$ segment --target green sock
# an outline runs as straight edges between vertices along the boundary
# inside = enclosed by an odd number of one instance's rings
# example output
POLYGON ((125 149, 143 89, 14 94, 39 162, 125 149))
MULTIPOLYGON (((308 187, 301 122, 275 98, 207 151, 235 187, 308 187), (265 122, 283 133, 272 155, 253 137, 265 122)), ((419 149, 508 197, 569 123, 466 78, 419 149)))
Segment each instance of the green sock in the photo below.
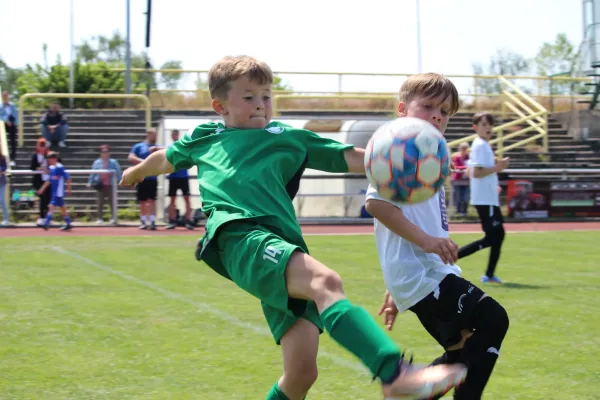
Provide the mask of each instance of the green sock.
POLYGON ((278 385, 277 381, 272 387, 267 396, 266 400, 290 400, 281 390, 278 385))
POLYGON ((401 356, 400 348, 389 338, 385 332, 363 308, 352 305, 348 300, 344 299, 336 302, 321 312, 321 318, 327 331, 336 342, 359 358, 369 369, 374 377, 378 377, 384 382, 389 382, 396 372, 397 366, 401 356))

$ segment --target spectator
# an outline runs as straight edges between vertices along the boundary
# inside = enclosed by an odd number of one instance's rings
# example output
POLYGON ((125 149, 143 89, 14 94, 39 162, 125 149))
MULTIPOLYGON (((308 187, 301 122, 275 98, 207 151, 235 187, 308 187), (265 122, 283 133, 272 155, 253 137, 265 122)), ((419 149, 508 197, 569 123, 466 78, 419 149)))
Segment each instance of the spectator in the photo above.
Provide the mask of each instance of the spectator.
POLYGON ((9 101, 8 93, 5 89, 2 93, 2 107, 0 107, 0 120, 4 122, 6 132, 8 135, 10 150, 9 154, 10 158, 10 167, 16 167, 17 132, 18 122, 18 111, 14 103, 9 101))
POLYGON ((467 172, 467 165, 469 158, 469 147, 468 143, 464 142, 459 145, 459 152, 452 156, 452 161, 454 166, 454 170, 452 174, 451 181, 453 186, 454 200, 458 215, 467 216, 469 200, 469 178, 467 172))
MULTIPOLYGON (((178 226, 178 222, 176 219, 176 202, 177 192, 180 190, 184 199, 186 209, 185 214, 185 227, 189 230, 193 230, 194 228, 190 218, 192 210, 190 200, 189 175, 187 169, 181 169, 170 174, 166 177, 169 181, 169 187, 168 196, 170 199, 168 210, 169 214, 169 223, 166 229, 174 229, 178 226)), ((174 144, 179 138, 179 130, 171 130, 171 137, 174 144)))
MULTIPOLYGON (((35 151, 31 158, 30 169, 33 171, 42 171, 42 174, 34 174, 32 180, 32 185, 36 192, 42 187, 45 182, 49 180, 49 173, 47 158, 48 149, 46 140, 43 138, 39 138, 36 144, 35 151)), ((39 226, 43 225, 44 219, 48 212, 48 205, 51 199, 51 191, 48 190, 39 195, 39 217, 36 224, 39 226)))
POLYGON ((41 128, 43 137, 47 140, 49 148, 56 143, 58 143, 59 147, 66 147, 65 141, 68 133, 68 122, 66 116, 60 110, 59 104, 55 102, 51 104, 50 109, 41 117, 41 128))
MULTIPOLYGON (((155 202, 157 197, 157 176, 147 177, 136 186, 141 222, 140 229, 145 230, 156 230, 155 222, 156 208, 155 202)), ((135 144, 132 148, 128 157, 129 162, 135 165, 140 163, 152 153, 159 149, 156 145, 157 134, 155 129, 148 129, 146 139, 142 142, 135 144)))
MULTIPOLYGON (((106 173, 99 173, 90 175, 87 186, 92 187, 97 191, 97 207, 98 217, 97 224, 103 224, 104 206, 108 201, 111 211, 111 215, 116 216, 113 203, 113 185, 117 185, 121 178, 121 169, 119 163, 114 159, 110 158, 110 149, 108 145, 102 145, 100 148, 100 158, 94 161, 92 168, 94 170, 111 170, 117 172, 113 175, 106 173)), ((117 220, 113 216, 108 223, 115 224, 117 220)))
POLYGON ((7 226, 9 222, 9 217, 8 210, 6 202, 6 184, 7 182, 5 173, 7 169, 6 157, 2 154, 2 149, 0 146, 0 206, 2 209, 2 215, 3 219, 2 222, 2 226, 7 226))

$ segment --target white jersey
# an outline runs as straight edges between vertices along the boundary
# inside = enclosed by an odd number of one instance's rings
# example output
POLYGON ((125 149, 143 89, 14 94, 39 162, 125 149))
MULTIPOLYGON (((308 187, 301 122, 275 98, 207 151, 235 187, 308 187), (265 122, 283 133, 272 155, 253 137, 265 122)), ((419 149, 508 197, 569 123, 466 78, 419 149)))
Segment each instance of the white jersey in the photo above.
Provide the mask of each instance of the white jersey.
POLYGON ((499 206, 498 181, 497 173, 493 173, 481 178, 474 178, 473 173, 474 167, 490 168, 495 166, 496 162, 494 153, 489 143, 478 136, 473 142, 469 158, 470 176, 470 205, 482 205, 499 206))
MULTIPOLYGON (((462 270, 456 265, 444 264, 439 256, 433 253, 426 253, 419 247, 389 230, 389 229, 376 219, 374 223, 376 243, 384 280, 386 287, 400 312, 405 311, 435 290, 443 279, 449 274, 461 275, 462 270)), ((427 201, 411 205, 398 203, 383 199, 370 184, 367 192, 366 199, 382 200, 392 204, 401 209, 406 218, 430 236, 445 238, 449 237, 448 219, 446 209, 445 193, 443 189, 427 201)))

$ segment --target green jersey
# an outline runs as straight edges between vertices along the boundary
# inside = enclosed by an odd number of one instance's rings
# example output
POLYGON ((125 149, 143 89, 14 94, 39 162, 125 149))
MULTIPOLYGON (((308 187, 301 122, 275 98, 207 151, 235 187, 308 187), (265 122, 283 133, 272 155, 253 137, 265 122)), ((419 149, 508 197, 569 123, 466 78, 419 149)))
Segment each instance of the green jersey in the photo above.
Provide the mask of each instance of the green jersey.
POLYGON ((219 122, 200 125, 189 132, 168 148, 166 155, 168 160, 176 170, 197 166, 203 212, 208 216, 204 246, 208 243, 222 225, 232 220, 251 219, 276 233, 289 242, 306 249, 296 217, 292 201, 298 190, 300 179, 305 168, 331 172, 348 172, 348 167, 344 157, 344 150, 354 147, 318 135, 308 130, 293 128, 280 122, 271 122, 265 129, 242 129, 228 128, 219 122))

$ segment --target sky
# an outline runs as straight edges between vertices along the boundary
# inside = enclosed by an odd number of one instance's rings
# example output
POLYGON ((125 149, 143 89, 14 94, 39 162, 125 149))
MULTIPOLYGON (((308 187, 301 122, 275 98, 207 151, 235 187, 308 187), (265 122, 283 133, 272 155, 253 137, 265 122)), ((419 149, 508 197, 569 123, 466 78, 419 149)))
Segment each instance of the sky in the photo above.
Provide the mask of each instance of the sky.
MULTIPOLYGON (((248 54, 266 61, 274 71, 395 73, 417 73, 416 0, 357 0, 353 2, 345 0, 238 0, 216 1, 188 0, 153 0, 150 53, 155 67, 170 59, 181 60, 184 68, 208 70, 215 61, 226 55, 248 54)), ((532 58, 544 42, 553 41, 558 33, 566 33, 571 42, 579 46, 583 36, 582 7, 581 0, 420 0, 422 70, 447 74, 472 74, 472 63, 488 64, 490 57, 501 47, 532 58)), ((70 27, 70 0, 22 0, 3 2, 0 23, 3 39, 0 48, 0 56, 13 68, 42 61, 42 43, 47 43, 49 63, 53 62, 59 53, 64 63, 69 61, 70 27)), ((74 4, 74 40, 76 44, 93 35, 109 35, 116 30, 126 33, 126 0, 72 0, 74 4)), ((397 91, 401 78, 357 77, 343 79, 342 88, 346 91, 397 91)), ((319 77, 283 75, 283 80, 298 91, 336 91, 339 80, 334 76, 319 77)), ((130 0, 132 52, 144 51, 146 0, 130 0)), ((192 88, 195 77, 189 74, 182 82, 183 87, 192 88)), ((455 79, 460 92, 472 80, 455 79)))

